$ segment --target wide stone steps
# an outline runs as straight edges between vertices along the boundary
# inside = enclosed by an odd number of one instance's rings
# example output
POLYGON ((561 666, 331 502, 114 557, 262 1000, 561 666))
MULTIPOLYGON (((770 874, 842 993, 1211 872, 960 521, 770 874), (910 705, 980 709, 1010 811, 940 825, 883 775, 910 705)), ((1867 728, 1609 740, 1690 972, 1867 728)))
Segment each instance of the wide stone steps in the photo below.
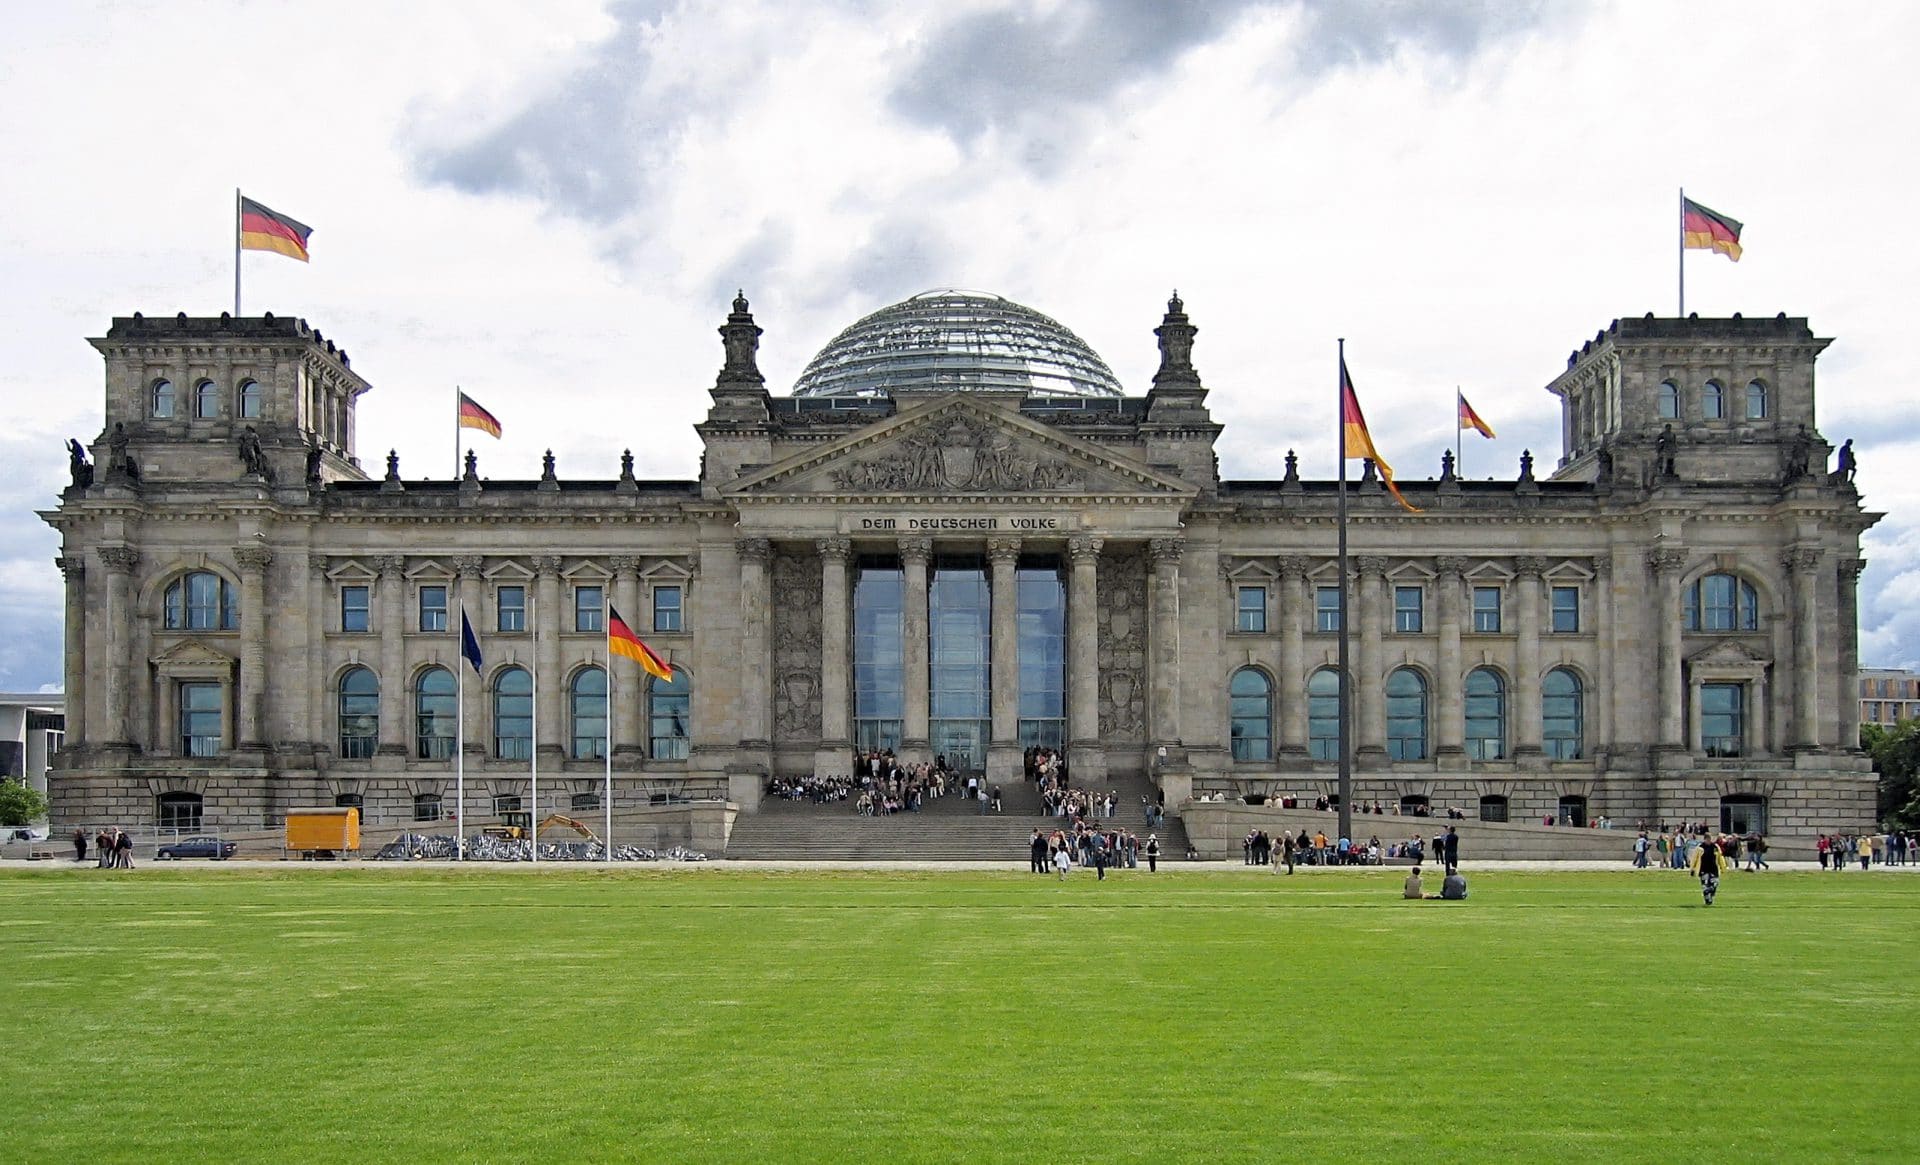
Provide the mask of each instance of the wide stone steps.
MULTIPOLYGON (((1030 812, 981 815, 962 800, 951 797, 929 802, 926 811, 868 818, 857 815, 847 803, 825 805, 772 801, 762 803, 758 812, 740 815, 733 828, 726 854, 729 859, 875 861, 906 860, 1027 862, 1032 829, 1048 832, 1065 825, 1066 820, 1030 812)), ((1163 859, 1184 857, 1187 839, 1177 819, 1165 819, 1158 831, 1163 859)), ((1149 832, 1136 804, 1131 811, 1120 811, 1111 823, 1131 830, 1144 840, 1149 832)))

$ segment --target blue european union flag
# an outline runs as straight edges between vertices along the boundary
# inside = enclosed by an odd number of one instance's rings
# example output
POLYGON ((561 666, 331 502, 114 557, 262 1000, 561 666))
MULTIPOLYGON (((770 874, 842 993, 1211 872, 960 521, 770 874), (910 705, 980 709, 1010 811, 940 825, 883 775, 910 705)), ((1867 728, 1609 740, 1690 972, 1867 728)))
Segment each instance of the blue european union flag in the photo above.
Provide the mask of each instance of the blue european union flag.
POLYGON ((477 675, 482 672, 482 658, 481 651, 467 615, 463 606, 462 613, 461 654, 473 667, 477 675))

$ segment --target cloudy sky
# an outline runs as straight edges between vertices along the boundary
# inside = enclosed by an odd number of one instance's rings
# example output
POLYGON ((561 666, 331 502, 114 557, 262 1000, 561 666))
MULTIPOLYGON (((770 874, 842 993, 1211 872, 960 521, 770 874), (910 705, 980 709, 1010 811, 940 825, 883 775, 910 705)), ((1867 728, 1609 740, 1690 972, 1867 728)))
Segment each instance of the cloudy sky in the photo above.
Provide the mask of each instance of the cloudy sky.
POLYGON ((1916 250, 1911 59, 1920 10, 1908 5, 1761 3, 1099 0, 759 2, 143 2, 39 5, 9 12, 0 66, 0 373, 11 422, 0 436, 0 691, 59 682, 58 540, 37 518, 66 479, 62 440, 100 432, 101 363, 87 343, 117 315, 230 310, 234 188, 314 226, 311 265, 249 253, 245 311, 302 316, 344 345, 375 388, 360 404, 360 456, 371 466, 393 447, 408 478, 450 473, 453 386, 463 386, 504 420, 506 440, 480 440, 485 475, 531 477, 550 446, 564 475, 611 477, 629 445, 641 476, 691 478, 727 300, 744 287, 763 328, 762 367, 779 392, 839 329, 865 313, 932 286, 990 289, 1054 316, 1083 336, 1138 393, 1154 368, 1153 325, 1176 286, 1201 329, 1197 350, 1229 477, 1272 477, 1290 446, 1309 476, 1332 476, 1329 398, 1336 336, 1343 336, 1378 442, 1405 478, 1428 477, 1450 443, 1456 383, 1502 436, 1468 447, 1468 474, 1510 476, 1525 447, 1550 466, 1561 451, 1549 381, 1573 347, 1618 316, 1675 311, 1676 187, 1747 224, 1741 263, 1697 251, 1687 259, 1689 310, 1803 315, 1835 342, 1820 363, 1820 429, 1833 442, 1857 436, 1865 501, 1889 515, 1868 537, 1861 654, 1870 665, 1920 664, 1920 486, 1895 468, 1920 461, 1920 405, 1907 374, 1916 250))

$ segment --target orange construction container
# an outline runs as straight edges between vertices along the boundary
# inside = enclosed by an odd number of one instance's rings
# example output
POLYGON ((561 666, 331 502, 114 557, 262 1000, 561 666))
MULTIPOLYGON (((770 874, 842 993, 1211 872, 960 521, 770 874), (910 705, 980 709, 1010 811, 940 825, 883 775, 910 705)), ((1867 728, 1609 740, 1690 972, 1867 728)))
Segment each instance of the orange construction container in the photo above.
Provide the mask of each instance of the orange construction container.
POLYGON ((299 852, 307 860, 335 858, 344 852, 357 853, 360 847, 360 810, 353 807, 323 807, 289 810, 286 819, 286 850, 299 852))

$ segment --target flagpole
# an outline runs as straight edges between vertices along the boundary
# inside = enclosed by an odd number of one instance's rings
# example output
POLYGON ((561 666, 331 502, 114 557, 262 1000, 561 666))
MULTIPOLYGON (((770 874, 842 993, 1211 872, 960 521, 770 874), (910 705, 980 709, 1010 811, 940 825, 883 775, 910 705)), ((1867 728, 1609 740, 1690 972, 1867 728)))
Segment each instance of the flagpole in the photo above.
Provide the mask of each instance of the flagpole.
POLYGON ((538 786, 538 769, 540 686, 539 673, 540 645, 540 611, 537 592, 529 597, 529 617, 533 624, 533 637, 532 698, 530 724, 530 793, 531 807, 528 815, 532 862, 538 863, 538 821, 539 809, 538 786))
POLYGON ((1684 187, 1679 187, 1679 217, 1677 233, 1678 246, 1677 250, 1678 286, 1678 318, 1685 319, 1685 294, 1684 271, 1685 245, 1685 206, 1684 187))
POLYGON ((614 671, 612 666, 610 601, 603 587, 603 632, 608 636, 605 660, 606 693, 605 738, 603 742, 603 755, 605 767, 603 803, 605 822, 604 861, 613 862, 613 810, 612 762, 616 700, 615 696, 614 671))
POLYGON ((1344 362, 1344 338, 1339 338, 1339 386, 1337 392, 1338 455, 1338 500, 1337 515, 1338 537, 1338 656, 1339 696, 1338 741, 1339 757, 1338 780, 1338 828, 1340 837, 1351 839, 1351 792, 1352 774, 1351 719, 1352 689, 1349 667, 1348 567, 1346 406, 1348 379, 1344 362))
POLYGON ((1457 477, 1464 478, 1462 426, 1461 421, 1461 415, 1464 410, 1464 397, 1461 388, 1457 384, 1456 389, 1456 415, 1455 419, 1456 439, 1456 458, 1455 469, 1457 477))
POLYGON ((463 860, 464 850, 464 675, 468 661, 464 656, 464 638, 468 625, 463 599, 460 606, 462 617, 460 650, 456 652, 457 698, 456 725, 456 809, 454 817, 456 823, 454 845, 456 862, 463 860))
POLYGON ((462 475, 461 406, 460 398, 462 389, 456 384, 456 460, 453 478, 456 482, 460 480, 462 475))
POLYGON ((236 319, 241 316, 241 274, 242 196, 240 188, 236 186, 234 248, 234 310, 233 314, 236 319))

